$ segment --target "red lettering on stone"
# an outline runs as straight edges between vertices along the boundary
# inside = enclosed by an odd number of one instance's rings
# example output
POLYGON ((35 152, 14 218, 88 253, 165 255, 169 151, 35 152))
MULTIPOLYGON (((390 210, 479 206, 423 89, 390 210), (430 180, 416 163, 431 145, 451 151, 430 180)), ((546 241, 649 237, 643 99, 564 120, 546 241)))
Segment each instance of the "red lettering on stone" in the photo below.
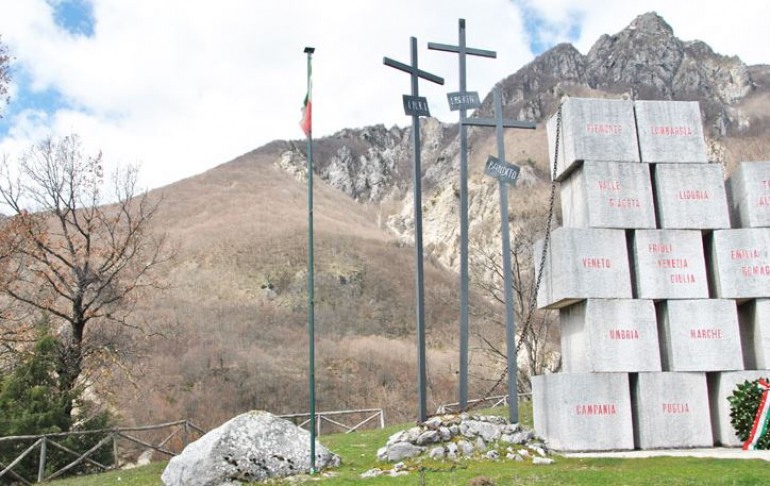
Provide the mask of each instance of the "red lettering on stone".
POLYGON ((763 207, 765 207, 770 206, 770 196, 761 196, 758 201, 758 206, 763 207))
POLYGON ((745 266, 741 268, 742 275, 745 277, 756 277, 758 276, 763 277, 770 276, 770 265, 756 265, 752 266, 745 266))
POLYGON ((616 135, 622 133, 622 129, 621 125, 613 124, 587 123, 586 128, 587 133, 606 134, 616 135))
POLYGON ((678 199, 683 200, 688 200, 701 201, 710 199, 708 191, 698 190, 682 190, 677 193, 678 199))
POLYGON ((613 181, 602 180, 598 181, 599 191, 621 191, 621 186, 619 181, 613 181))
POLYGON ((677 259, 674 258, 670 259, 661 259, 657 260, 657 264, 658 268, 669 269, 681 269, 689 267, 687 259, 677 259))
POLYGON ((650 243, 648 246, 648 253, 672 253, 673 249, 671 244, 666 244, 650 243))
POLYGON ((674 274, 670 275, 670 282, 674 284, 687 284, 696 283, 695 275, 691 274, 684 274, 678 273, 680 274, 674 274))
POLYGON ((639 340, 640 338, 638 330, 634 329, 609 329, 609 335, 611 340, 639 340))
POLYGON ((615 404, 611 403, 602 403, 598 404, 580 404, 576 405, 576 415, 595 416, 617 415, 617 409, 615 404))
POLYGON ((609 206, 615 208, 641 208, 641 203, 639 199, 631 198, 615 199, 617 198, 609 198, 608 201, 609 206))
POLYGON ((663 413, 670 414, 685 414, 690 413, 689 405, 686 401, 682 403, 662 403, 662 407, 663 413))
POLYGON ((759 249, 738 249, 736 250, 731 250, 730 255, 732 260, 739 260, 752 259, 760 257, 761 253, 759 249))
POLYGON ((653 135, 674 136, 690 136, 694 133, 691 128, 686 126, 651 126, 651 132, 653 135))
POLYGON ((590 268, 603 269, 612 267, 611 260, 607 258, 592 258, 586 257, 582 259, 582 263, 585 268, 590 268))
POLYGON ((716 328, 712 329, 690 329, 690 339, 703 339, 707 340, 714 339, 723 339, 723 334, 722 329, 716 328))

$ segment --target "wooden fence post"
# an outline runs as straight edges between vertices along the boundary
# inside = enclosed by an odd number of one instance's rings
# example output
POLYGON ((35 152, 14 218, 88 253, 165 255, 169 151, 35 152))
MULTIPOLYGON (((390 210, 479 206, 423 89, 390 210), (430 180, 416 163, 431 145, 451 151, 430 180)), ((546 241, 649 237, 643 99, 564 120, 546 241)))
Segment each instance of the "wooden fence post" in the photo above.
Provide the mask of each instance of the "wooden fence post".
POLYGON ((115 432, 112 433, 113 441, 113 449, 114 463, 113 468, 117 470, 120 466, 119 460, 118 439, 118 434, 115 432))
POLYGON ((45 479, 45 473, 47 450, 47 441, 45 437, 43 437, 40 443, 39 466, 38 471, 37 482, 40 483, 45 479))

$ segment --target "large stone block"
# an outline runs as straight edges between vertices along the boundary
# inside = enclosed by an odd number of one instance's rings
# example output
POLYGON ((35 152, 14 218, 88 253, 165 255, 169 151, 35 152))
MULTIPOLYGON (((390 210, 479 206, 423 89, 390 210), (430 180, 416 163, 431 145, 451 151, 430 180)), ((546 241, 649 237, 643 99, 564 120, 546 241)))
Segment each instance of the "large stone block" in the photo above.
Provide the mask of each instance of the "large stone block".
MULTIPOLYGON (((568 98, 561 106, 561 126, 559 130, 559 153, 557 171, 557 180, 561 180, 569 171, 581 161, 620 162, 639 162, 639 155, 632 101, 576 98, 568 98)), ((558 113, 547 122, 547 131, 549 143, 549 155, 552 167, 554 162, 558 113)))
POLYGON ((631 250, 632 254, 635 297, 642 299, 684 299, 709 298, 709 292, 702 236, 701 231, 683 230, 637 230, 633 233, 631 250))
POLYGON ((631 377, 631 388, 635 444, 638 449, 712 447, 713 441, 706 375, 702 373, 640 373, 631 377))
POLYGON ((742 371, 708 373, 708 382, 713 438, 715 444, 727 447, 738 447, 742 445, 742 441, 737 437, 730 421, 730 406, 728 399, 735 391, 738 385, 748 381, 752 382, 760 378, 770 378, 770 370, 748 370, 742 371))
POLYGON ((770 227, 770 160, 760 162, 742 162, 729 179, 728 187, 730 191, 731 213, 736 227, 770 227))
POLYGON ((533 389, 533 413, 535 432, 544 439, 551 449, 562 451, 596 451, 633 449, 634 445, 628 374, 622 373, 558 373, 549 375, 540 375, 532 377, 533 389))
MULTIPOLYGON (((569 228, 560 227, 552 231, 541 283, 537 297, 538 308, 559 308, 587 298, 631 298, 632 294, 625 234, 624 230, 569 228)), ((536 271, 539 271, 540 263, 544 240, 540 240, 535 243, 534 256, 536 271)))
POLYGON ((721 166, 716 164, 658 164, 653 167, 653 183, 655 195, 658 226, 665 229, 721 229, 730 228, 730 218, 723 175, 721 166))
POLYGON ((655 308, 653 302, 649 300, 615 299, 589 299, 561 309, 559 314, 561 327, 561 352, 563 368, 566 373, 661 371, 660 355, 655 308))
POLYGON ((646 101, 639 100, 634 102, 640 152, 642 162, 651 163, 704 163, 708 162, 706 146, 703 131, 703 126, 698 102, 676 101, 646 101))
POLYGON ((568 227, 621 228, 647 228, 651 229, 656 227, 652 188, 649 166, 645 164, 586 161, 572 172, 560 185, 560 193, 563 226, 568 227))
POLYGON ((770 228, 740 228, 734 229, 714 231, 709 241, 710 267, 710 276, 716 297, 740 300, 770 297, 770 228))
POLYGON ((670 300, 659 303, 657 307, 662 367, 664 371, 731 371, 743 369, 743 361, 735 300, 704 299, 702 300, 670 300))
POLYGON ((744 366, 746 370, 765 369, 770 369, 770 298, 751 300, 738 307, 738 313, 742 347, 744 360, 744 366))

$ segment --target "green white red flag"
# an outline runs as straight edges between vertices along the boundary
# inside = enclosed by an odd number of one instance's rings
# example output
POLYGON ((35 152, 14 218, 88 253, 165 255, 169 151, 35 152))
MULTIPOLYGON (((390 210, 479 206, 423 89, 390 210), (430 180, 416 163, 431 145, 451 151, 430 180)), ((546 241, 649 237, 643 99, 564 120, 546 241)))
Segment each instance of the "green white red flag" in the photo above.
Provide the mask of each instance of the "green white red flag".
POLYGON ((300 121, 300 126, 307 137, 311 137, 312 127, 312 76, 310 63, 308 63, 307 93, 303 103, 302 114, 302 118, 300 121))
POLYGON ((762 393, 759 406, 755 418, 749 437, 743 444, 743 450, 751 450, 756 449, 757 444, 762 437, 768 432, 768 427, 770 424, 770 400, 768 396, 770 393, 770 382, 763 379, 758 379, 757 386, 762 393))

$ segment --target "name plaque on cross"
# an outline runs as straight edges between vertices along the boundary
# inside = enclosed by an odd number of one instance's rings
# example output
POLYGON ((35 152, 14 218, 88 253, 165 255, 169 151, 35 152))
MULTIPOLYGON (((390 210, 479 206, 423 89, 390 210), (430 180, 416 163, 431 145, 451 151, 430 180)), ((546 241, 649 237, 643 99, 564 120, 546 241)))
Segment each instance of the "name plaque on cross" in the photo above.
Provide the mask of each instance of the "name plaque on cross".
POLYGON ((403 104, 406 116, 430 116, 428 103, 426 97, 418 96, 403 95, 403 104))
POLYGON ((447 97, 451 111, 455 111, 463 109, 467 110, 479 108, 481 104, 478 92, 472 91, 470 92, 453 92, 447 93, 447 97))
POLYGON ((516 165, 507 163, 499 160, 493 156, 489 156, 486 163, 485 170, 486 175, 496 178, 501 182, 505 182, 514 186, 515 186, 517 180, 520 172, 520 167, 516 165))

